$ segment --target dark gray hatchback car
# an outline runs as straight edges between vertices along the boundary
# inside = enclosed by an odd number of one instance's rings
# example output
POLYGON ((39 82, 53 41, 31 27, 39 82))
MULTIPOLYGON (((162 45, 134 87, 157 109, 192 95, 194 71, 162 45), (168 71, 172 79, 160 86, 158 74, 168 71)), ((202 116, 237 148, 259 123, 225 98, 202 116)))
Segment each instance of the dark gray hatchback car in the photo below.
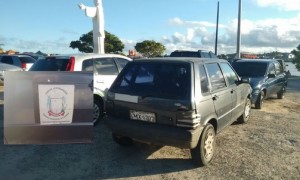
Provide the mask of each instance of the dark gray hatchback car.
POLYGON ((210 162, 214 154, 216 141, 214 135, 238 119, 241 122, 248 122, 251 106, 250 99, 252 90, 248 82, 249 79, 241 79, 226 60, 214 59, 184 58, 158 58, 156 59, 146 59, 129 62, 118 76, 108 91, 107 100, 107 114, 105 122, 111 130, 114 141, 121 145, 127 145, 131 144, 133 140, 151 143, 161 145, 168 145, 183 148, 187 148, 191 149, 192 159, 199 165, 205 165, 210 162))

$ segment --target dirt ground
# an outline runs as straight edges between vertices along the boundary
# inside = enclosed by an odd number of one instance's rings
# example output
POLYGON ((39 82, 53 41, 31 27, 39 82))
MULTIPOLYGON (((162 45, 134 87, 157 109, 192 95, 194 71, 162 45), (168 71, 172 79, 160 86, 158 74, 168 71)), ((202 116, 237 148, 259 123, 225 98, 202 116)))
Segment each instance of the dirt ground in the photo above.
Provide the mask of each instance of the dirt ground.
MULTIPOLYGON (((300 77, 291 77, 285 98, 279 101, 275 96, 265 101, 262 110, 252 109, 251 117, 248 123, 240 125, 235 123, 227 128, 217 136, 217 147, 216 152, 211 164, 205 167, 195 167, 190 159, 191 157, 188 149, 181 149, 167 146, 163 147, 137 143, 130 147, 121 147, 113 142, 110 132, 102 122, 95 127, 94 134, 94 144, 44 145, 42 146, 34 145, 7 146, 0 143, 0 179, 237 179, 300 179, 300 77)), ((1 130, 1 137, 3 137, 3 130, 1 130)))

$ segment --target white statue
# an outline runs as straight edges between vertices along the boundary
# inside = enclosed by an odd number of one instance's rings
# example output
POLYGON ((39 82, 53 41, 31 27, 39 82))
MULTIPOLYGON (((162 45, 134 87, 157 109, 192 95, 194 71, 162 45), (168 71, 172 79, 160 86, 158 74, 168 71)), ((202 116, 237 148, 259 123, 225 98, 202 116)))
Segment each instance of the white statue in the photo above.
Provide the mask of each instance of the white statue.
POLYGON ((105 30, 104 32, 104 16, 102 4, 102 0, 94 0, 94 3, 96 7, 88 7, 82 4, 83 3, 79 4, 79 8, 83 10, 85 10, 86 16, 91 17, 93 20, 93 39, 94 49, 94 53, 104 54, 105 53, 104 48, 105 30))

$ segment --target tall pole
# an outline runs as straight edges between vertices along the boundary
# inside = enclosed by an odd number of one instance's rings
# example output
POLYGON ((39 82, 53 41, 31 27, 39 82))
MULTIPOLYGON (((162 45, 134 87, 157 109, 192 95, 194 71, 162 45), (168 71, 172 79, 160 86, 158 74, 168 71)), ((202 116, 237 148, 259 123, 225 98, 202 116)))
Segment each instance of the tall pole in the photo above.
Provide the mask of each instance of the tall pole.
POLYGON ((242 4, 242 0, 239 0, 239 6, 238 17, 238 21, 237 36, 237 47, 236 58, 240 58, 240 54, 241 38, 241 14, 242 4))
POLYGON ((215 46, 215 55, 218 55, 218 49, 217 51, 218 43, 218 35, 219 21, 219 2, 218 0, 217 12, 217 16, 216 31, 215 46))

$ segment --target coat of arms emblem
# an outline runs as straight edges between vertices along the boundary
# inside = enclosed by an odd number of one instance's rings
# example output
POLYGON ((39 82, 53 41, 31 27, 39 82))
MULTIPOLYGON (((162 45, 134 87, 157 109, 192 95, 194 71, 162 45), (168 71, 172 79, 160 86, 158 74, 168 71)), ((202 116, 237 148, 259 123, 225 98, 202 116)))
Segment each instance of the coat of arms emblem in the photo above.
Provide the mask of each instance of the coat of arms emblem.
POLYGON ((74 102, 74 85, 39 85, 39 93, 40 121, 42 125, 55 124, 67 124, 72 123, 73 114, 74 102))

